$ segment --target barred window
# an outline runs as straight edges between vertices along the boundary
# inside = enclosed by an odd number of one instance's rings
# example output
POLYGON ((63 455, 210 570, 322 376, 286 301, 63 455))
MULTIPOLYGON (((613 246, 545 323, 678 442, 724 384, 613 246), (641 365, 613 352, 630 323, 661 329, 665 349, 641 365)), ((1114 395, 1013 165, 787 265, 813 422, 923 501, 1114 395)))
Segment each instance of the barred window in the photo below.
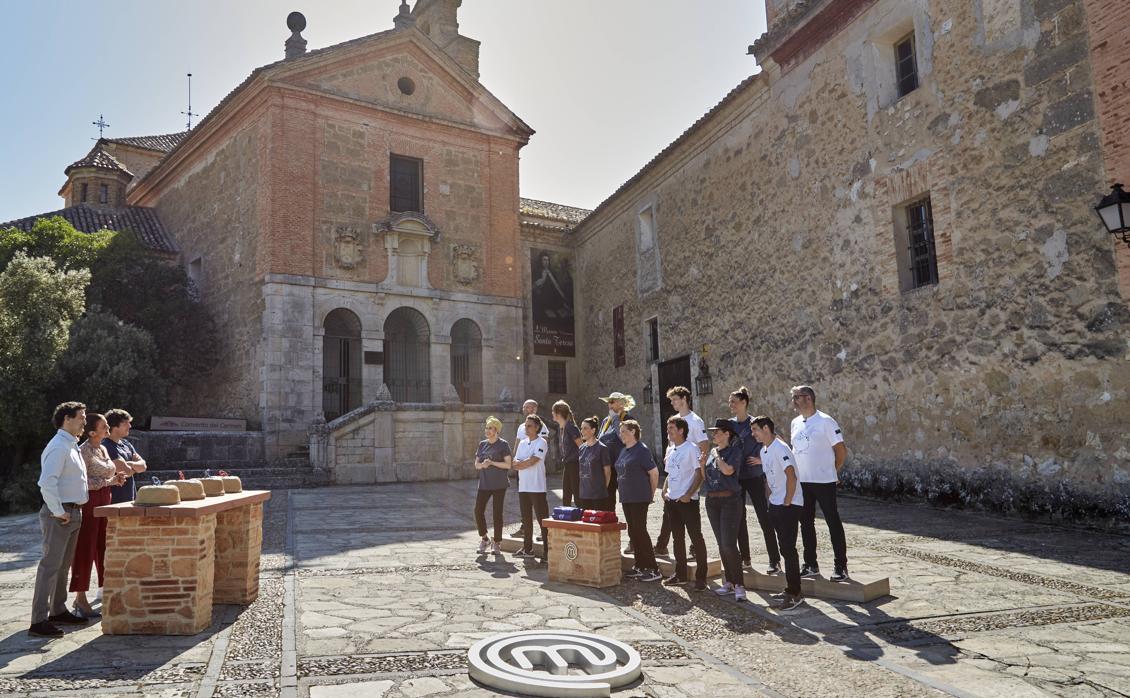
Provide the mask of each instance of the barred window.
POLYGON ((919 85, 917 67, 915 37, 913 31, 895 44, 895 61, 897 88, 898 97, 902 97, 917 89, 919 85))
POLYGON ((567 394, 567 364, 563 361, 556 361, 550 360, 548 363, 548 392, 551 394, 567 394))
POLYGON ((905 206, 905 213, 910 269, 910 290, 938 283, 938 275, 931 202, 930 198, 926 197, 905 206))

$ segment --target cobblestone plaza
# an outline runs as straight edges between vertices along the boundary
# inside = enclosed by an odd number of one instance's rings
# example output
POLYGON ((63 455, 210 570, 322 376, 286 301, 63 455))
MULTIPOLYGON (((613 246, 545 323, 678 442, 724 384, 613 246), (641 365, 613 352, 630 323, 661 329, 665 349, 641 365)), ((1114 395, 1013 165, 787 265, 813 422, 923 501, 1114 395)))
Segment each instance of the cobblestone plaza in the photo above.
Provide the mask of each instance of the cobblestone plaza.
MULTIPOLYGON (((475 484, 469 481, 280 491, 267 504, 260 598, 249 607, 217 606, 210 629, 191 637, 102 636, 97 624, 71 631, 57 642, 28 638, 26 624, 39 545, 38 519, 28 515, 0 519, 0 695, 197 696, 493 696, 467 678, 466 649, 485 636, 514 629, 584 629, 630 643, 644 658, 644 680, 613 695, 673 698, 681 696, 836 695, 1116 696, 1130 694, 1130 537, 1114 534, 857 498, 841 499, 854 575, 890 575, 892 596, 865 605, 810 599, 803 612, 781 617, 769 609, 769 597, 752 593, 748 604, 654 584, 630 582, 605 590, 547 583, 546 567, 509 556, 477 556, 472 510, 475 484)), ((518 523, 517 496, 507 496, 507 531, 518 523)), ((653 507, 652 534, 659 530, 659 507, 653 507)), ((764 566, 764 551, 756 551, 755 564, 764 566)))

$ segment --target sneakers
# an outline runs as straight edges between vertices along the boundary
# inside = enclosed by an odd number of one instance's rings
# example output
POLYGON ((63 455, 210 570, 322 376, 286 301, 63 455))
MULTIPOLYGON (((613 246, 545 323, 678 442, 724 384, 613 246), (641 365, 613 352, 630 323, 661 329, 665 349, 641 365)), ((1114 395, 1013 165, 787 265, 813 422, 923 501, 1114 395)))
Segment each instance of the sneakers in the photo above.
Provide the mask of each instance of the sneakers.
POLYGON ((801 578, 811 578, 819 576, 820 572, 818 566, 814 565, 806 565, 801 569, 801 578))
POLYGON ((657 571, 659 570, 644 570, 638 579, 642 582, 654 582, 663 579, 662 575, 657 571))
POLYGON ((658 556, 669 556, 670 553, 668 548, 665 546, 656 546, 654 549, 654 554, 658 556))
POLYGON ((782 571, 779 563, 773 563, 765 572, 766 575, 778 575, 782 573, 782 571))
POLYGON ((491 553, 494 555, 501 555, 502 553, 500 543, 496 541, 492 543, 491 548, 491 553))
POLYGON ((85 611, 76 605, 73 609, 72 614, 80 618, 92 620, 101 619, 102 614, 92 609, 89 611, 85 611))
POLYGON ((671 576, 663 579, 661 583, 665 586, 677 586, 685 584, 687 580, 678 578, 675 574, 671 576))
POLYGON ((692 589, 696 592, 705 592, 708 588, 705 581, 700 581, 696 580, 692 589))
POLYGON ((734 592, 735 601, 741 602, 746 601, 746 592, 743 586, 737 585, 734 592))
POLYGON ((735 591, 734 585, 729 582, 725 582, 722 586, 714 590, 714 593, 720 596, 732 595, 735 591))
POLYGON ((741 562, 742 567, 748 569, 752 569, 753 565, 752 566, 752 561, 748 559, 743 559, 741 562))
POLYGON ((74 625, 86 625, 87 621, 85 618, 75 615, 68 611, 64 611, 63 613, 52 615, 48 617, 48 623, 58 623, 74 625))
POLYGON ((798 609, 804 602, 804 597, 801 595, 793 596, 786 594, 779 605, 777 606, 777 610, 781 612, 789 612, 798 609))
POLYGON ((28 629, 27 634, 32 637, 56 638, 60 638, 64 636, 64 632, 60 629, 48 621, 32 624, 28 629))
POLYGON ((834 582, 840 582, 847 581, 849 578, 848 572, 846 566, 835 570, 834 574, 829 579, 834 582))
POLYGON ((633 549, 631 545, 629 543, 629 546, 624 549, 623 552, 624 555, 634 555, 633 549))
POLYGON ((96 602, 100 602, 103 597, 103 587, 99 586, 94 594, 93 601, 96 602))
POLYGON ((525 528, 521 527, 510 534, 511 537, 520 538, 524 538, 525 528))
POLYGON ((632 568, 632 569, 622 575, 626 578, 633 579, 637 579, 644 576, 644 572, 635 567, 632 568))
POLYGON ((477 550, 478 554, 484 554, 491 548, 491 544, 488 538, 482 538, 479 543, 477 550))
POLYGON ((514 557, 525 558, 534 558, 535 556, 533 552, 529 550, 522 549, 515 553, 514 552, 514 557))

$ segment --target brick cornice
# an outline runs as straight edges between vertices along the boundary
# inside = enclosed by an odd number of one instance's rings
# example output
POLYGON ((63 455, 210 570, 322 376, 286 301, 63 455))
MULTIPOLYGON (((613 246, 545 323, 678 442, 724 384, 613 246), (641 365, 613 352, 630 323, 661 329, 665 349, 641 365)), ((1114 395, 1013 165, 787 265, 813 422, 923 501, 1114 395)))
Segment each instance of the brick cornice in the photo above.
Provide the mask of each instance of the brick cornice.
POLYGON ((749 53, 755 55, 760 63, 769 58, 785 71, 804 60, 874 4, 877 0, 828 0, 823 3, 812 1, 798 5, 794 13, 780 21, 749 48, 749 53))

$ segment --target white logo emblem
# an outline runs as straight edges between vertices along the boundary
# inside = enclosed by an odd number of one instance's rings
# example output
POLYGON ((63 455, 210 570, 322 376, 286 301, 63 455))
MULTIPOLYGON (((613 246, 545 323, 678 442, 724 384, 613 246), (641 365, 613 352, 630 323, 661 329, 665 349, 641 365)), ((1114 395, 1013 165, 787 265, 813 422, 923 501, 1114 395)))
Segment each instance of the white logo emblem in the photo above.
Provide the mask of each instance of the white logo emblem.
POLYGON ((621 642, 590 633, 562 630, 532 630, 494 636, 480 641, 469 649, 470 677, 489 687, 524 695, 566 698, 577 696, 610 696, 611 690, 634 682, 641 675, 641 657, 633 648, 621 642))
POLYGON ((564 554, 567 560, 574 561, 578 556, 578 548, 574 542, 568 542, 564 547, 564 554))

